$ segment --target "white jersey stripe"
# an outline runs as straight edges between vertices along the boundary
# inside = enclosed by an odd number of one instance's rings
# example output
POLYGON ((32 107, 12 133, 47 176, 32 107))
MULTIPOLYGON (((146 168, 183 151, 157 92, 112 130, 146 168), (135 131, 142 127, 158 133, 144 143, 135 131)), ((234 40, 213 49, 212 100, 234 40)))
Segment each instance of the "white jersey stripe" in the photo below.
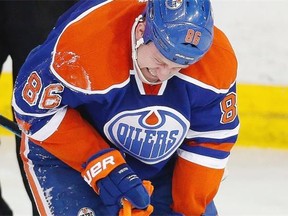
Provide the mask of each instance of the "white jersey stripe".
POLYGON ((30 137, 36 140, 41 141, 45 140, 46 139, 54 133, 57 129, 61 123, 66 113, 67 109, 67 108, 59 110, 52 118, 51 118, 47 124, 35 133, 32 135, 30 137))
POLYGON ((186 138, 190 139, 195 138, 204 138, 219 139, 223 139, 228 138, 234 136, 238 134, 240 128, 240 124, 237 124, 239 125, 235 128, 230 130, 224 130, 210 131, 202 132, 190 130, 188 132, 186 138))
POLYGON ((192 83, 204 89, 207 89, 212 91, 218 94, 224 94, 228 92, 231 87, 235 84, 235 81, 232 83, 228 89, 218 89, 210 85, 204 83, 191 77, 185 75, 181 73, 177 73, 175 76, 179 77, 181 79, 186 81, 190 83, 192 83))
MULTIPOLYGON (((139 91, 141 95, 146 95, 144 88, 143 83, 140 79, 136 71, 134 70, 130 70, 130 74, 133 75, 134 75, 139 91)), ((161 85, 161 86, 158 93, 156 94, 159 96, 163 95, 164 91, 166 88, 167 84, 167 80, 166 80, 162 82, 161 85)))
POLYGON ((229 156, 223 159, 219 159, 201 155, 189 152, 182 149, 178 149, 177 151, 178 155, 179 156, 184 159, 193 163, 203 166, 216 169, 223 169, 226 167, 229 157, 229 156))
POLYGON ((49 116, 53 115, 61 110, 66 108, 67 106, 62 107, 58 109, 49 110, 49 112, 43 113, 28 113, 24 111, 16 104, 15 99, 13 96, 12 100, 12 104, 13 108, 18 114, 23 115, 37 117, 41 118, 42 117, 49 116))

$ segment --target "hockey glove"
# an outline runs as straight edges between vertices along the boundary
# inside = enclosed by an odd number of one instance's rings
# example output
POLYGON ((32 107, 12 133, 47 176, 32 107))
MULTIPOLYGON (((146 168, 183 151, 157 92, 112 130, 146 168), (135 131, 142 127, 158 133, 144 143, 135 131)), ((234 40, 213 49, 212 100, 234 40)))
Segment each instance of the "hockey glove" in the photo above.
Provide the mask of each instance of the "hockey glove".
MULTIPOLYGON (((131 203, 127 200, 126 199, 122 199, 123 207, 124 208, 120 209, 119 216, 150 216, 154 209, 152 205, 150 204, 147 208, 143 210, 134 208, 131 203)), ((150 181, 143 180, 143 184, 147 191, 150 196, 152 195, 154 188, 150 181)))
POLYGON ((150 202, 150 197, 148 193, 144 187, 141 180, 132 170, 126 163, 123 157, 120 152, 116 150, 111 148, 112 149, 106 149, 96 154, 90 158, 86 164, 85 169, 82 173, 82 176, 84 179, 94 190, 100 197, 109 212, 114 215, 117 215, 119 211, 122 206, 122 202, 121 202, 123 198, 127 199, 135 208, 139 209, 143 209, 147 208, 150 202))

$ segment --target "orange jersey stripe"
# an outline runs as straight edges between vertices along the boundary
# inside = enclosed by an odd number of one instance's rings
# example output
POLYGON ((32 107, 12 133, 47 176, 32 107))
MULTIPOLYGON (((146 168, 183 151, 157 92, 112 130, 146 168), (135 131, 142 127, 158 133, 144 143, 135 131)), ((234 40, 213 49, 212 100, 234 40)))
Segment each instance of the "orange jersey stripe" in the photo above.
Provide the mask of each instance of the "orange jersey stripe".
POLYGON ((26 142, 27 140, 25 134, 22 133, 21 141, 20 154, 22 159, 25 172, 27 177, 29 181, 29 185, 33 193, 33 197, 34 197, 37 207, 37 208, 40 213, 40 215, 46 216, 47 214, 47 213, 43 204, 43 202, 41 198, 41 196, 38 192, 38 191, 36 184, 38 183, 36 183, 30 168, 28 159, 25 154, 26 148, 26 142))
POLYGON ((151 85, 144 83, 143 82, 143 86, 146 94, 149 95, 156 95, 158 94, 161 87, 161 84, 155 85, 151 85))
POLYGON ((224 169, 214 169, 201 166, 190 162, 178 157, 174 170, 173 179, 172 190, 173 202, 172 207, 174 211, 182 213, 185 215, 202 215, 205 211, 206 207, 212 200, 216 194, 218 190, 224 171, 224 169))
POLYGON ((76 170, 80 172, 83 170, 82 164, 86 162, 90 157, 101 150, 110 147, 106 142, 90 124, 83 119, 77 111, 72 109, 68 109, 68 110, 56 133, 55 133, 47 139, 42 142, 37 141, 32 139, 32 141, 39 145, 58 158, 76 170))

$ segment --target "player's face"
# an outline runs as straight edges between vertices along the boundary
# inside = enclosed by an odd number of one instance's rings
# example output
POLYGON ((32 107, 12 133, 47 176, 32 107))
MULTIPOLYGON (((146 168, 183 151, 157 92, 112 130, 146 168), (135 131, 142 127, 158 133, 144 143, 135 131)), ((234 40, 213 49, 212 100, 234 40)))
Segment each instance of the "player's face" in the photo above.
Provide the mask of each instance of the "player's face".
POLYGON ((139 47, 137 51, 138 53, 138 64, 144 77, 150 82, 153 83, 162 82, 169 79, 171 77, 177 73, 182 69, 187 67, 189 66, 181 65, 171 61, 163 56, 158 50, 153 42, 149 42, 148 44, 144 44, 139 47))

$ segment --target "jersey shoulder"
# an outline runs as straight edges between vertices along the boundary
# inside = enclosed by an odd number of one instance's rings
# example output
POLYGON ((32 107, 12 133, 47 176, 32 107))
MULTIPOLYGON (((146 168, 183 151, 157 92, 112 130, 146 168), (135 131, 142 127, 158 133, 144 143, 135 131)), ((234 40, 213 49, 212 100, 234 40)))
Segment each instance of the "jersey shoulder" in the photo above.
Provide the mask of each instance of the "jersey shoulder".
POLYGON ((221 30, 214 26, 214 37, 213 42, 209 51, 205 54, 203 58, 196 63, 192 65, 186 69, 182 70, 181 73, 208 85, 218 89, 227 89, 235 82, 237 74, 237 59, 234 51, 227 37, 221 30))
POLYGON ((59 32, 59 36, 55 45, 50 68, 53 74, 64 83, 72 88, 80 90, 97 91, 108 89, 114 85, 120 85, 125 82, 129 77, 129 71, 132 67, 131 52, 131 28, 135 19, 144 9, 145 4, 135 1, 123 1, 105 1, 100 4, 96 4, 79 14, 68 22, 62 32, 59 32))

